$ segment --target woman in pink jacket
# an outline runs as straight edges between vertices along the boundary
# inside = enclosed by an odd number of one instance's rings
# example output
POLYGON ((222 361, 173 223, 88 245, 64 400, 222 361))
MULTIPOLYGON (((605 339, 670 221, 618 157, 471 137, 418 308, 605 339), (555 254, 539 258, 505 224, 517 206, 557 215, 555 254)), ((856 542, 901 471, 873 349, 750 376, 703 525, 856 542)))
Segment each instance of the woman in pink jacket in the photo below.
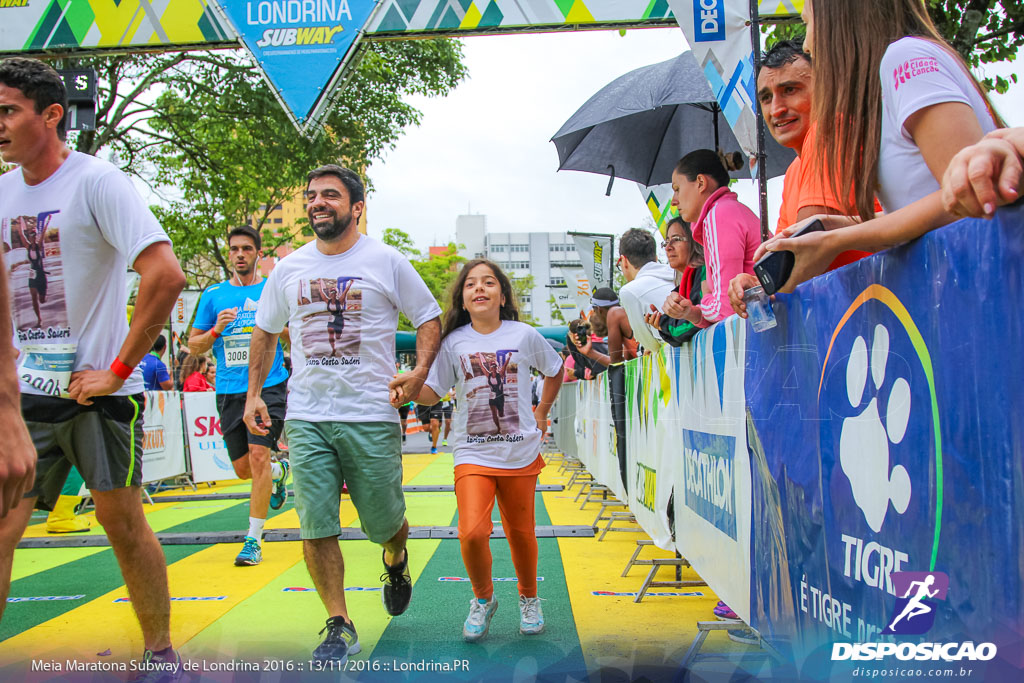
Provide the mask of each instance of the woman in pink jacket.
POLYGON ((703 320, 700 326, 705 327, 732 314, 728 293, 729 284, 732 278, 740 273, 753 274, 754 255, 761 242, 759 221, 752 211, 738 201, 737 195, 728 188, 729 176, 717 154, 708 148, 690 152, 680 160, 672 175, 673 198, 671 204, 677 208, 682 219, 691 223, 694 239, 703 246, 707 271, 704 296, 701 301, 703 320))

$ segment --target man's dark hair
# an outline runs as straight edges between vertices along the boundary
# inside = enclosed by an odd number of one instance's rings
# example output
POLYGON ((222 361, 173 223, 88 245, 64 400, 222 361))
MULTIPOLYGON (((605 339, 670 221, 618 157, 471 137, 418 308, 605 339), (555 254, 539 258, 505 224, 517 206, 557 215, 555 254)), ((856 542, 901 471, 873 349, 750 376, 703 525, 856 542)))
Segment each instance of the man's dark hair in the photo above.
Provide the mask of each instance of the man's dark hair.
POLYGON ((261 238, 259 232, 252 227, 247 225, 241 225, 234 228, 228 233, 228 242, 232 237, 239 236, 244 236, 250 238, 254 243, 257 251, 261 250, 261 238))
POLYGON ((656 261, 656 242, 654 236, 649 231, 639 228, 631 228, 622 235, 619 242, 619 251, 630 263, 633 267, 638 269, 650 262, 656 261))
POLYGON ((730 180, 729 176, 718 155, 715 151, 708 149, 698 149, 684 156, 676 166, 675 172, 686 177, 691 182, 695 181, 698 175, 702 174, 708 176, 715 181, 718 187, 727 187, 730 180))
POLYGON ((58 138, 63 141, 66 137, 66 125, 68 104, 66 90, 63 80, 53 68, 38 60, 20 57, 12 57, 0 61, 0 84, 19 90, 29 99, 34 102, 36 113, 40 114, 52 104, 59 104, 65 112, 57 127, 58 138))
POLYGON ((162 354, 167 346, 167 338, 162 334, 156 338, 154 342, 151 350, 158 354, 162 354))
POLYGON ((358 174, 352 170, 336 164, 327 164, 316 169, 310 172, 307 177, 307 185, 314 179, 330 175, 339 179, 346 188, 349 194, 350 204, 364 201, 365 192, 362 180, 358 174))
POLYGON ((786 40, 778 42, 770 49, 762 53, 761 58, 761 68, 780 68, 801 59, 811 62, 811 56, 803 51, 803 41, 802 40, 786 40))
MULTIPOLYGON (((609 287, 602 287, 595 290, 592 295, 592 300, 613 301, 617 301, 618 297, 615 291, 609 287)), ((593 304, 595 308, 611 308, 611 306, 600 306, 593 304)))

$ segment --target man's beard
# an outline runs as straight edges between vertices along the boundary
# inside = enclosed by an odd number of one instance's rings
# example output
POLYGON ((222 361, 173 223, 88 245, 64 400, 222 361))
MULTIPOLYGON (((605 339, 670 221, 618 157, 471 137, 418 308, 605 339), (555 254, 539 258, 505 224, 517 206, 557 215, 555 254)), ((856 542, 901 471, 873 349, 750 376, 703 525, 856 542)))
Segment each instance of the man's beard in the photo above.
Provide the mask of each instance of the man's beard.
POLYGON ((326 241, 332 241, 340 237, 351 225, 353 221, 351 212, 343 217, 336 216, 334 220, 329 224, 318 224, 311 222, 312 228, 319 239, 326 241))

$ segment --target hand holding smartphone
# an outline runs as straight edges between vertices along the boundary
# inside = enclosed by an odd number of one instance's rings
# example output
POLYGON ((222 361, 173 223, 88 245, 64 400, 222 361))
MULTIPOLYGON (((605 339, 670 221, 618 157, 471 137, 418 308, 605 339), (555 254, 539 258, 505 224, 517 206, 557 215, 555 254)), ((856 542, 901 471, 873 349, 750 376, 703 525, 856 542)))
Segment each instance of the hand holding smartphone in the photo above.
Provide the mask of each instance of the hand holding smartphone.
MULTIPOLYGON (((791 251, 783 250, 768 253, 754 264, 754 271, 766 294, 770 296, 776 293, 788 281, 795 263, 795 255, 791 251)), ((823 223, 816 219, 792 234, 789 238, 795 238, 813 232, 825 230, 823 223)))

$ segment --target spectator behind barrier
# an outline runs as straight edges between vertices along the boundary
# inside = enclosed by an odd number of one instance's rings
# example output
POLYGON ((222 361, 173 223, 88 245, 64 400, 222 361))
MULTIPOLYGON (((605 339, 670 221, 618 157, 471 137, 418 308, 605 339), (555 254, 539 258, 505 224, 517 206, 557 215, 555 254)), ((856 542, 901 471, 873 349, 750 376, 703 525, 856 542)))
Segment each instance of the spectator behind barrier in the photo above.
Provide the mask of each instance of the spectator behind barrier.
POLYGON ((838 197, 837 188, 854 187, 859 223, 845 217, 821 216, 827 230, 787 240, 798 224, 766 243, 764 249, 793 251, 797 260, 792 275, 781 291, 792 291, 797 284, 823 272, 836 255, 848 249, 881 250, 906 242, 957 218, 943 208, 939 182, 955 154, 1003 124, 962 59, 941 37, 920 0, 807 0, 802 14, 808 27, 804 49, 814 57, 813 117, 820 131, 813 157, 828 179, 828 185, 838 197), (871 194, 875 187, 886 214, 875 218, 871 194), (863 65, 858 71, 850 69, 851 64, 863 65), (822 163, 829 159, 840 160, 835 164, 822 163))
MULTIPOLYGON (((777 232, 810 217, 821 214, 849 215, 855 213, 853 192, 842 201, 832 193, 814 162, 815 134, 812 119, 812 67, 809 55, 804 52, 800 41, 781 41, 762 55, 757 82, 757 98, 768 130, 781 145, 792 149, 798 154, 785 173, 777 232)), ((743 273, 733 278, 729 288, 730 303, 734 311, 745 318, 746 310, 743 298, 743 291, 758 284, 754 276, 743 273)), ((849 264, 869 254, 866 250, 841 253, 829 266, 830 270, 849 264)))
POLYGON ((162 333, 157 338, 153 344, 150 352, 139 362, 142 368, 145 390, 171 390, 174 386, 167 369, 161 358, 167 347, 167 339, 162 333))
POLYGON ((658 263, 655 238, 645 229, 633 228, 626 231, 620 239, 618 264, 627 282, 620 290, 619 299, 635 338, 645 351, 656 351, 663 343, 655 330, 646 324, 644 316, 651 305, 661 306, 665 297, 674 286, 674 271, 666 265, 658 263))
POLYGON ((955 156, 945 172, 942 184, 942 197, 944 209, 957 217, 992 217, 996 207, 1015 202, 1020 198, 1021 181, 1024 176, 1024 126, 1010 129, 1000 129, 986 135, 982 141, 962 150, 955 156))
POLYGON ((186 347, 180 347, 177 356, 177 361, 174 366, 175 381, 175 385, 179 391, 183 389, 183 385, 185 376, 182 372, 185 360, 189 357, 189 353, 186 347))
POLYGON ((206 379, 205 374, 208 364, 208 360, 205 356, 189 354, 185 359, 182 365, 181 376, 184 378, 183 383, 183 391, 187 392, 208 391, 214 390, 206 379))
POLYGON ((607 338, 607 355, 601 353, 589 342, 579 347, 580 352, 605 366, 636 358, 639 346, 635 339, 626 313, 613 289, 606 287, 596 289, 591 299, 592 311, 590 320, 598 337, 604 334, 607 338))
POLYGON ((649 325, 658 329, 662 338, 672 346, 679 346, 693 337, 699 329, 699 324, 703 316, 700 307, 706 275, 703 250, 694 240, 689 225, 679 217, 673 217, 666 226, 666 239, 662 243, 669 266, 682 275, 678 291, 669 294, 662 307, 663 313, 652 305, 646 319, 649 325))
POLYGON ((606 369, 605 365, 585 356, 580 349, 579 336, 585 333, 588 344, 597 349, 600 353, 607 354, 607 345, 593 337, 590 333, 592 329, 589 323, 582 319, 575 319, 569 323, 569 332, 566 338, 566 347, 573 362, 573 371, 576 379, 593 379, 606 369))
POLYGON ((701 301, 702 318, 697 325, 703 328, 732 314, 728 293, 730 281, 741 272, 753 275, 754 255, 760 244, 760 223, 751 210, 739 202, 736 194, 728 189, 729 177, 717 154, 710 149, 700 149, 689 153, 681 159, 672 175, 673 198, 672 205, 677 207, 681 218, 691 223, 693 239, 703 247, 707 274, 705 293, 701 301))

